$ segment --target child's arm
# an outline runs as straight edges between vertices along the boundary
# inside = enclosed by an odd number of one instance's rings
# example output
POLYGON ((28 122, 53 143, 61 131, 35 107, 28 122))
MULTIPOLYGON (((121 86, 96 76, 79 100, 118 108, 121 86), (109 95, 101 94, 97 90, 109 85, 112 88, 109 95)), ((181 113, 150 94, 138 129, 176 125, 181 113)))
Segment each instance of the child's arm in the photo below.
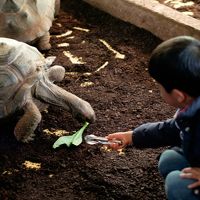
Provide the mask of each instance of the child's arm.
POLYGON ((179 146, 181 141, 179 133, 180 133, 180 130, 176 127, 174 119, 170 119, 172 120, 167 120, 163 122, 149 123, 144 124, 131 131, 112 133, 107 136, 108 140, 120 140, 122 144, 116 143, 109 146, 114 149, 118 149, 129 145, 132 145, 138 148, 154 148, 164 146, 176 145, 179 146))

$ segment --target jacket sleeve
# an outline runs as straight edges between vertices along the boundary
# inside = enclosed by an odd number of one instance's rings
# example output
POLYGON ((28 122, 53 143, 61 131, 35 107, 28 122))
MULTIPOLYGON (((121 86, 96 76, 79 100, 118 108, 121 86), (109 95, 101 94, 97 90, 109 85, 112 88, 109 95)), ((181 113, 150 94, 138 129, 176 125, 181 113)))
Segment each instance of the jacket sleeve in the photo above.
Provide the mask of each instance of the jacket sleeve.
POLYGON ((144 124, 138 127, 133 130, 133 146, 137 147, 138 148, 153 148, 165 146, 180 146, 181 144, 180 131, 177 127, 174 119, 170 119, 162 122, 150 123, 148 123, 144 124))

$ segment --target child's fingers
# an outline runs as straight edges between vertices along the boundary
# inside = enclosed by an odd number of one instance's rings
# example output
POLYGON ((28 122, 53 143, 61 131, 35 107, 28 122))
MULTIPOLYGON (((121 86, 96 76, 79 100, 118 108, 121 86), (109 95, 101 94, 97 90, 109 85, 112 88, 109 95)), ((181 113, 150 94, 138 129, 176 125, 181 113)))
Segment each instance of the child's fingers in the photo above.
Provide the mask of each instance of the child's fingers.
POLYGON ((200 181, 196 181, 198 182, 194 182, 193 184, 188 185, 188 188, 192 189, 200 186, 200 181))
POLYGON ((110 134, 107 136, 105 137, 109 140, 116 139, 121 139, 125 136, 119 133, 112 133, 114 134, 110 134))
POLYGON ((194 175, 191 173, 182 173, 180 174, 181 178, 188 178, 189 179, 194 178, 194 175))
POLYGON ((114 138, 113 140, 110 140, 111 144, 110 145, 111 148, 116 149, 124 148, 126 145, 123 140, 121 140, 117 139, 116 143, 114 138))
POLYGON ((188 168, 184 168, 182 171, 182 172, 187 173, 192 171, 192 168, 190 167, 186 167, 188 168))
POLYGON ((111 142, 107 144, 104 146, 108 146, 107 147, 112 149, 115 150, 121 149, 125 147, 126 145, 124 141, 123 140, 119 140, 119 139, 114 138, 112 139, 107 139, 111 142))
POLYGON ((110 143, 110 147, 114 149, 118 149, 123 148, 132 143, 132 131, 128 131, 126 132, 119 132, 110 134, 106 136, 106 137, 111 144, 110 143), (112 144, 113 143, 115 144, 112 144))
POLYGON ((189 168, 185 168, 182 170, 181 177, 184 178, 191 178, 196 179, 200 181, 200 168, 195 168, 187 167, 189 168))
POLYGON ((115 143, 111 144, 110 143, 109 148, 111 148, 114 150, 117 150, 121 148, 121 146, 119 144, 115 143))

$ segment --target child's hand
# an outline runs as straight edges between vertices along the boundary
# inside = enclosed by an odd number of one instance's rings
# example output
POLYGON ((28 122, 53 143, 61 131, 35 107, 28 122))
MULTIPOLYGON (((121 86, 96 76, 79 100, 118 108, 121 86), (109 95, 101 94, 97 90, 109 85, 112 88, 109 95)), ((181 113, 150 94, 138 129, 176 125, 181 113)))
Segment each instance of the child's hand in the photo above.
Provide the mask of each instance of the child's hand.
POLYGON ((113 141, 118 140, 116 141, 121 141, 121 143, 116 143, 118 142, 110 144, 109 147, 115 150, 123 148, 128 145, 132 144, 132 136, 133 132, 132 131, 128 131, 126 132, 119 132, 111 134, 110 134, 107 136, 106 137, 109 141, 113 141))
POLYGON ((193 168, 187 167, 189 168, 185 168, 183 169, 181 174, 179 175, 183 178, 194 179, 196 179, 196 183, 195 181, 194 183, 189 185, 188 188, 192 189, 200 186, 200 168, 193 168))

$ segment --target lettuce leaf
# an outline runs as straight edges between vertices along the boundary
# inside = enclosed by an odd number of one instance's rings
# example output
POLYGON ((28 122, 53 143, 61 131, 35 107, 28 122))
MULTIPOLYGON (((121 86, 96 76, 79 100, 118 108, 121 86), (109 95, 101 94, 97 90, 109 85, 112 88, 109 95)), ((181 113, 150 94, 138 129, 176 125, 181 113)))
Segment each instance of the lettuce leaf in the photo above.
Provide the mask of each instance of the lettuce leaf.
POLYGON ((76 132, 72 135, 66 136, 62 136, 56 140, 56 141, 53 145, 53 147, 54 149, 64 144, 66 144, 69 148, 72 144, 73 145, 77 146, 81 144, 83 140, 82 137, 84 131, 87 127, 90 124, 87 122, 85 122, 82 128, 76 132))

